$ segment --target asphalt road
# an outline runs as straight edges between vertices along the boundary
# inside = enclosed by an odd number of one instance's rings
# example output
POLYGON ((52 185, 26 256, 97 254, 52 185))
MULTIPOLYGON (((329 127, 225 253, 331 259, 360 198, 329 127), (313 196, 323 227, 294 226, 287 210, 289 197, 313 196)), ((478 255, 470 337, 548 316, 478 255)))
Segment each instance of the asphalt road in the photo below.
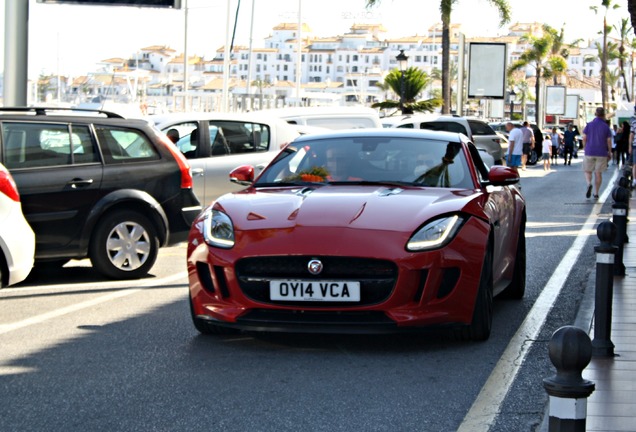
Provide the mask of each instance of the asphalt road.
MULTIPOLYGON (((585 187, 579 159, 571 166, 560 166, 546 176, 541 167, 533 167, 522 173, 522 188, 528 204, 527 252, 527 295, 522 301, 496 300, 493 336, 486 343, 458 343, 446 334, 371 336, 344 336, 244 334, 209 338, 198 334, 191 324, 187 301, 184 245, 162 250, 150 278, 129 282, 106 281, 95 275, 85 261, 75 262, 52 272, 37 272, 19 286, 0 291, 0 431, 180 431, 185 430, 240 431, 456 431, 518 328, 552 275, 565 269, 556 267, 571 246, 586 219, 596 207, 584 197, 585 187)), ((546 348, 551 333, 562 325, 572 323, 594 262, 593 246, 599 242, 587 226, 588 241, 537 339, 523 341, 532 347, 489 430, 496 431, 534 431, 542 420, 547 399, 541 379, 552 374, 546 348)), ((611 216, 607 203, 597 215, 600 222, 611 216)), ((613 170, 609 167, 604 186, 613 170)))

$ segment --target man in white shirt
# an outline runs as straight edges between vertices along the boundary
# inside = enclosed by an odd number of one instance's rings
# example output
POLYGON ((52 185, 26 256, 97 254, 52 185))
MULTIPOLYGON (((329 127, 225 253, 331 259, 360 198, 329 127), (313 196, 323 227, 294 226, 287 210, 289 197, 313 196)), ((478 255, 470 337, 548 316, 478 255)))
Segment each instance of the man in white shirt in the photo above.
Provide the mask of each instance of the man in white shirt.
POLYGON ((514 171, 518 172, 518 167, 522 165, 523 143, 523 134, 521 129, 509 121, 506 125, 506 129, 509 133, 508 139, 509 143, 507 161, 507 165, 513 169, 514 171))

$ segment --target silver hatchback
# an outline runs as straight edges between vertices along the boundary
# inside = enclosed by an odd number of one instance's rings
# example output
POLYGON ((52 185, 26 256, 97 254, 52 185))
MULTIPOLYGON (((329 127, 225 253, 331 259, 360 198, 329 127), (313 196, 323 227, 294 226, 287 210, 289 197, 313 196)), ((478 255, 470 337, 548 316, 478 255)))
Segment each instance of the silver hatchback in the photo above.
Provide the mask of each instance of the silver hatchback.
POLYGON ((240 190, 240 186, 229 182, 228 175, 235 168, 242 165, 251 165, 261 170, 273 159, 283 145, 294 140, 299 135, 298 131, 281 119, 256 113, 239 114, 217 113, 179 113, 150 116, 156 127, 169 136, 191 164, 195 194, 202 204, 206 205, 223 194, 240 190))

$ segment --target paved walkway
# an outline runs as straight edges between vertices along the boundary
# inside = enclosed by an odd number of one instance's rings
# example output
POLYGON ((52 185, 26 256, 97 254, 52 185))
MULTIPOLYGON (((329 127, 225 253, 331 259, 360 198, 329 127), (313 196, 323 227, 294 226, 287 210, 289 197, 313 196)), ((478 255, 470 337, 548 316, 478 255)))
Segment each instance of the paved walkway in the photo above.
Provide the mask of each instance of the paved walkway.
MULTIPOLYGON (((614 277, 614 289, 611 339, 615 346, 615 357, 607 359, 594 358, 583 373, 583 377, 595 382, 597 388, 588 400, 587 431, 636 431, 636 197, 632 197, 630 204, 630 216, 631 222, 627 224, 627 233, 631 243, 624 244, 624 253, 623 262, 626 267, 626 277, 614 277)), ((591 306, 588 298, 587 313, 583 304, 576 324, 582 328, 590 330, 590 337, 593 338, 593 323, 590 309, 593 309, 593 295, 591 306)))

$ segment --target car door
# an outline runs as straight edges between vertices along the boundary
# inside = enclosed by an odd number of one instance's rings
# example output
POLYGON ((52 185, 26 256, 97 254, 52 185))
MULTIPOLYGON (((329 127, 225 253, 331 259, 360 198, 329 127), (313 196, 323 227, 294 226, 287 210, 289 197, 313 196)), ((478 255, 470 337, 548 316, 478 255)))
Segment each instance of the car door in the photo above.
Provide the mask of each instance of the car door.
POLYGON ((53 258, 60 255, 67 256, 79 245, 80 234, 91 208, 100 197, 103 168, 101 157, 88 125, 83 124, 18 122, 4 121, 2 125, 3 162, 10 171, 18 187, 25 216, 36 235, 36 258, 53 258))
POLYGON ((245 187, 229 182, 229 173, 235 168, 242 165, 250 165, 255 166, 257 175, 275 156, 277 151, 270 151, 271 129, 268 124, 248 121, 212 120, 208 122, 208 140, 206 144, 208 156, 204 161, 205 193, 202 202, 209 203, 223 194, 240 190, 245 187))

